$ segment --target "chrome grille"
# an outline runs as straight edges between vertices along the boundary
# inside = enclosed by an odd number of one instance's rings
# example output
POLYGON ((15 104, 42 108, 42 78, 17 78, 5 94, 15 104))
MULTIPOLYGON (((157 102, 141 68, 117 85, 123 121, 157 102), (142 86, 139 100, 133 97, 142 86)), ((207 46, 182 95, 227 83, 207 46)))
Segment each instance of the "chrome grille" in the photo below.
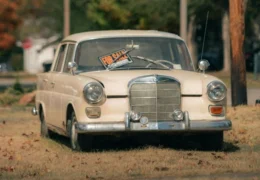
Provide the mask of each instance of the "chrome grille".
MULTIPOLYGON (((138 83, 132 82, 130 89, 130 102, 131 110, 136 111, 134 112, 139 112, 143 115, 148 117, 150 121, 165 120, 172 120, 172 114, 175 109, 180 109, 181 99, 180 85, 178 81, 172 81, 174 80, 169 81, 159 82, 158 81, 152 82, 143 82, 139 79, 138 83)), ((147 76, 146 79, 147 81, 147 76)))

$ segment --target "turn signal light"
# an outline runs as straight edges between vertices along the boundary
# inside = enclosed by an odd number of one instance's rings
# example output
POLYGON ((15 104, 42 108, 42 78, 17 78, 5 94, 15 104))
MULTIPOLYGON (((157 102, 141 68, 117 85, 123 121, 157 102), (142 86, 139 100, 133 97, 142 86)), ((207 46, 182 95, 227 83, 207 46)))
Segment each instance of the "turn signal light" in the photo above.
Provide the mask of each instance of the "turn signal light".
POLYGON ((100 107, 87 107, 86 110, 86 114, 88 118, 99 118, 101 114, 101 110, 100 107))
POLYGON ((212 115, 222 115, 224 111, 223 106, 209 106, 209 110, 212 115))

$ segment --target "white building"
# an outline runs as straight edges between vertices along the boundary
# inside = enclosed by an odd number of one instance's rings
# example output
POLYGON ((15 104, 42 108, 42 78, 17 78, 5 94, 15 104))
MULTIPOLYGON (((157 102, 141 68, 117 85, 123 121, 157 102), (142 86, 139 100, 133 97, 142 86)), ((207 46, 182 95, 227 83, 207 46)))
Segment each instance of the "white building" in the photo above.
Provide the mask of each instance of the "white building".
POLYGON ((58 36, 55 36, 48 39, 38 38, 29 38, 25 40, 22 44, 24 51, 24 71, 30 73, 30 74, 34 74, 45 71, 44 70, 43 63, 50 62, 50 63, 53 61, 57 44, 58 43, 56 43, 59 38, 58 36))

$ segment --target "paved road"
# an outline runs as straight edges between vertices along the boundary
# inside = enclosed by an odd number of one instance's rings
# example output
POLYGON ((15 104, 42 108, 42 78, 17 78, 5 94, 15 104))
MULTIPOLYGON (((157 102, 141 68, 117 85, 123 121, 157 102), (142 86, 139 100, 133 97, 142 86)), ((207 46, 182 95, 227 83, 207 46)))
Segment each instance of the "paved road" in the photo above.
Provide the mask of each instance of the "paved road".
MULTIPOLYGON (((17 81, 14 79, 0 79, 0 92, 2 92, 7 88, 13 86, 13 84, 17 81)), ((37 85, 36 84, 34 79, 30 80, 20 80, 19 82, 21 83, 22 87, 27 88, 33 88, 37 85)))

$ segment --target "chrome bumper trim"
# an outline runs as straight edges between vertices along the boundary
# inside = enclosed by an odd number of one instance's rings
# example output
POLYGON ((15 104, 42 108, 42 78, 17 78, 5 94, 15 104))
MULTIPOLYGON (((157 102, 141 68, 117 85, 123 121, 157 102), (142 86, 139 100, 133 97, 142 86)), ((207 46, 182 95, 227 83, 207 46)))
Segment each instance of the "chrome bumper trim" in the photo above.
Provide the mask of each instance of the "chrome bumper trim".
POLYGON ((96 132, 111 132, 124 131, 126 130, 125 123, 122 123, 113 122, 109 123, 87 123, 76 123, 75 127, 77 132, 79 133, 96 132))
POLYGON ((213 120, 209 121, 205 120, 201 120, 197 121, 190 121, 190 130, 205 131, 223 130, 231 130, 232 128, 232 122, 229 120, 213 120))
POLYGON ((130 120, 127 112, 125 118, 125 122, 121 122, 99 123, 77 123, 76 125, 76 129, 78 133, 99 132, 108 132, 139 131, 173 131, 171 132, 178 131, 220 131, 229 130, 232 128, 232 124, 230 120, 195 120, 191 121, 189 118, 188 112, 184 112, 184 120, 180 122, 172 121, 167 121, 151 122, 145 125, 142 124, 137 122, 130 122, 130 120))

